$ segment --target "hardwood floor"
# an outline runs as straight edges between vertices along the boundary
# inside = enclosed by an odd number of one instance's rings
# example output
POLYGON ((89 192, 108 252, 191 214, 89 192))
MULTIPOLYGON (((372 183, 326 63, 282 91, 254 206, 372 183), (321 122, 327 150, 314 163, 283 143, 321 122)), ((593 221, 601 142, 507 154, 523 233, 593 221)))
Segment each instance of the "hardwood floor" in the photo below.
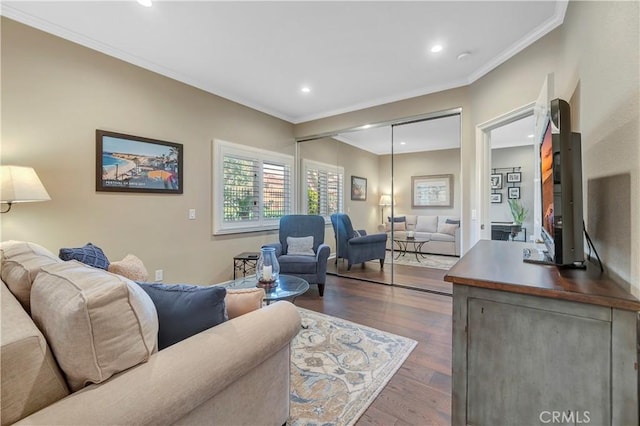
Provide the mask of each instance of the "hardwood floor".
POLYGON ((351 270, 347 270, 346 262, 340 260, 337 266, 331 258, 327 267, 327 272, 334 275, 380 283, 393 283, 399 286, 407 287, 441 294, 452 295, 452 284, 443 281, 446 270, 407 265, 394 264, 392 273, 391 265, 386 264, 382 270, 378 261, 368 262, 358 265, 354 265, 351 270))
POLYGON ((356 425, 451 425, 451 405, 452 297, 381 284, 328 275, 323 298, 318 297, 317 286, 312 285, 309 291, 295 300, 295 305, 414 339, 419 343, 411 354, 359 420, 356 425))

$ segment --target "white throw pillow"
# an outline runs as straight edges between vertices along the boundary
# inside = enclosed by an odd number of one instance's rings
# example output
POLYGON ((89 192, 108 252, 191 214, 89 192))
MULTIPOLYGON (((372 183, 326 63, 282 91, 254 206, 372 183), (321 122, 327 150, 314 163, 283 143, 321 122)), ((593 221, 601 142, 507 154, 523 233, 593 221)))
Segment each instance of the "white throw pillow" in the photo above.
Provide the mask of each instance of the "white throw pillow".
POLYGON ((455 224, 439 224, 438 227, 438 233, 453 235, 455 235, 456 230, 458 229, 459 225, 455 224))
POLYGON ((304 255, 315 256, 315 252, 313 251, 313 247, 314 241, 313 236, 308 236, 306 237, 287 237, 287 244, 288 248, 287 253, 289 255, 304 255))
POLYGON ((133 282, 121 276, 88 266, 74 260, 43 267, 33 283, 31 294, 31 306, 33 320, 45 336, 61 369, 64 373, 72 391, 76 391, 91 383, 100 383, 117 373, 148 360, 157 347, 158 323, 157 313, 153 302, 143 289, 133 282))

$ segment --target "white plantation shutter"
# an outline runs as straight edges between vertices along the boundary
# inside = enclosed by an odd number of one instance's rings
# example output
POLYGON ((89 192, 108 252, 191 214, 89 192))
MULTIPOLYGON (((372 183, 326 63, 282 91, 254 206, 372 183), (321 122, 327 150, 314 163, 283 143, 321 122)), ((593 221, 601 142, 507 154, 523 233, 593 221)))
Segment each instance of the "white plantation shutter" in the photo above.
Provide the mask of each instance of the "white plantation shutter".
POLYGON ((327 221, 332 213, 343 211, 344 200, 343 197, 343 180, 344 172, 343 168, 332 165, 307 160, 303 160, 303 164, 305 176, 304 182, 306 186, 305 191, 305 210, 307 214, 317 214, 323 216, 327 221))
POLYGON ((276 229, 281 217, 292 212, 293 201, 292 174, 293 157, 289 156, 221 141, 214 141, 214 206, 213 210, 214 234, 242 232, 270 229, 276 229))

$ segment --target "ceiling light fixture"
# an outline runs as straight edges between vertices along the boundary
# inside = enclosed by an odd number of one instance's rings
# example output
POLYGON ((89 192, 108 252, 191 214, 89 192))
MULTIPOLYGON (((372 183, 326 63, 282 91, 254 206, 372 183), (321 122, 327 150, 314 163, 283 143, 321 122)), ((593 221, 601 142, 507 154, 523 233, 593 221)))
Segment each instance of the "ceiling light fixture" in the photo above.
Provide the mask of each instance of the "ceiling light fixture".
POLYGON ((471 54, 470 52, 466 51, 462 52, 457 56, 458 61, 459 60, 462 60, 470 56, 471 54))
POLYGON ((138 3, 143 6, 147 7, 151 7, 152 5, 152 0, 137 0, 138 3))
POLYGON ((406 142, 405 141, 401 141, 400 144, 401 145, 406 145, 406 142))
POLYGON ((437 53, 442 51, 443 50, 443 46, 439 44, 435 44, 437 45, 432 46, 431 51, 433 53, 437 53))
POLYGON ((306 86, 305 86, 301 88, 301 92, 306 93, 310 93, 311 91, 310 87, 306 86))
POLYGON ((526 137, 531 138, 535 137, 534 136, 534 134, 530 134, 526 137))

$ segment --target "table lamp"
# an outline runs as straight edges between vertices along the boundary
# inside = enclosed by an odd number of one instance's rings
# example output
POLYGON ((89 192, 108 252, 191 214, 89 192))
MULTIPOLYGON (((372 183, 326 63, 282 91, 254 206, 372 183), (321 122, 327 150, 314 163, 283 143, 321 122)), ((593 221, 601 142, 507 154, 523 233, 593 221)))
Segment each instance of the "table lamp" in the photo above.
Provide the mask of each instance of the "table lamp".
POLYGON ((0 168, 0 179, 1 183, 0 190, 0 203, 4 204, 8 204, 8 209, 0 213, 6 213, 11 210, 12 204, 17 203, 47 201, 51 199, 45 188, 38 177, 34 169, 30 167, 3 165, 0 168))

